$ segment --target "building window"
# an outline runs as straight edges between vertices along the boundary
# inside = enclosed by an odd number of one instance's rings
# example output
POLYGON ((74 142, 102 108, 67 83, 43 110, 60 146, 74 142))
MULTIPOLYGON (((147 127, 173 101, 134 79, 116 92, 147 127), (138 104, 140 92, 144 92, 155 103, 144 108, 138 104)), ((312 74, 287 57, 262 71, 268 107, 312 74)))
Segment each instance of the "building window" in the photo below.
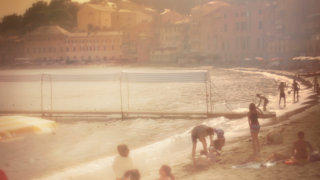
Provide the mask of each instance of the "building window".
POLYGON ((69 52, 69 48, 67 47, 66 46, 66 51, 69 52))
POLYGON ((260 29, 264 28, 262 26, 262 21, 259 21, 259 29, 260 29))
POLYGON ((241 22, 241 31, 246 31, 247 29, 247 23, 245 22, 241 22))
POLYGON ((260 8, 258 11, 259 15, 263 14, 262 13, 262 10, 260 8))
POLYGON ((228 27, 226 23, 224 26, 224 32, 227 32, 228 31, 228 27))

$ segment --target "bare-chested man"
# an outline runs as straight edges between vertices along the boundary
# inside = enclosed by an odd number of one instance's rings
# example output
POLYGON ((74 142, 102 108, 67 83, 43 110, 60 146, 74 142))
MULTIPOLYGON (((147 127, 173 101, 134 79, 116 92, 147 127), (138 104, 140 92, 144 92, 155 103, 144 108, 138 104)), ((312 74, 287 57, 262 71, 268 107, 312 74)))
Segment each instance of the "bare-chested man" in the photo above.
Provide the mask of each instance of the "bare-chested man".
POLYGON ((198 138, 201 143, 202 143, 203 147, 203 151, 206 155, 207 153, 207 143, 205 138, 206 138, 208 135, 210 139, 210 143, 214 142, 213 141, 214 129, 211 127, 204 125, 200 125, 195 127, 194 127, 191 132, 191 137, 193 145, 192 150, 192 156, 194 166, 195 164, 195 157, 197 142, 198 138))
POLYGON ((292 87, 294 93, 293 94, 293 100, 294 102, 299 101, 299 94, 300 86, 294 78, 293 82, 292 87))
POLYGON ((281 82, 278 88, 278 89, 280 93, 279 102, 279 107, 280 105, 282 97, 284 100, 284 106, 286 106, 286 99, 285 90, 286 86, 284 82, 281 82))
POLYGON ((298 140, 293 143, 293 147, 292 152, 295 163, 298 163, 302 161, 307 161, 309 159, 310 155, 313 151, 313 149, 310 143, 309 142, 304 140, 304 132, 300 131, 297 135, 298 135, 298 140))

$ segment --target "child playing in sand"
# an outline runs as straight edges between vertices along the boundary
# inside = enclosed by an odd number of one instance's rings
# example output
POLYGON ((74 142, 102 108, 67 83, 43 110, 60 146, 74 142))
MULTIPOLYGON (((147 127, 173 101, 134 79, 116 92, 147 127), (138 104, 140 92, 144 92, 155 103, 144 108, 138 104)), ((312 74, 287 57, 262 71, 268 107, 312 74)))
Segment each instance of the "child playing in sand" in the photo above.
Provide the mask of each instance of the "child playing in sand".
POLYGON ((216 149, 214 150, 218 150, 221 151, 223 146, 225 145, 225 141, 224 132, 222 129, 214 129, 214 131, 217 135, 217 139, 213 141, 213 147, 216 149))
POLYGON ((298 140, 293 143, 292 154, 292 158, 284 162, 287 164, 299 164, 304 163, 308 161, 310 156, 313 151, 313 149, 310 143, 309 142, 304 140, 304 132, 300 131, 297 135, 298 136, 298 140))
POLYGON ((207 157, 210 163, 215 163, 219 161, 221 160, 217 157, 221 155, 220 154, 215 147, 211 146, 209 148, 209 154, 208 152, 207 157))
POLYGON ((264 96, 260 94, 256 94, 256 97, 259 98, 259 104, 258 102, 257 109, 259 107, 263 100, 263 111, 266 111, 267 104, 269 103, 269 100, 264 96))

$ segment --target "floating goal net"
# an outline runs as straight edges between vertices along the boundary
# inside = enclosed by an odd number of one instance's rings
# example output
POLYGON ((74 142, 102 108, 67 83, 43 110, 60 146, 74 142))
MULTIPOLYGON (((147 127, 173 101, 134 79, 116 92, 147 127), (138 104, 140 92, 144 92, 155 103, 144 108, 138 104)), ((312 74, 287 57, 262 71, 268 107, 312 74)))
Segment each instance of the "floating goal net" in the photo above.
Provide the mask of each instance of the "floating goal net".
POLYGON ((2 113, 39 113, 44 114, 95 115, 103 115, 118 114, 124 116, 128 116, 136 114, 152 114, 156 115, 177 114, 207 114, 212 112, 211 89, 210 77, 207 70, 150 70, 147 72, 125 71, 114 73, 92 74, 52 74, 30 75, 0 76, 1 96, 2 102, 0 105, 2 113))

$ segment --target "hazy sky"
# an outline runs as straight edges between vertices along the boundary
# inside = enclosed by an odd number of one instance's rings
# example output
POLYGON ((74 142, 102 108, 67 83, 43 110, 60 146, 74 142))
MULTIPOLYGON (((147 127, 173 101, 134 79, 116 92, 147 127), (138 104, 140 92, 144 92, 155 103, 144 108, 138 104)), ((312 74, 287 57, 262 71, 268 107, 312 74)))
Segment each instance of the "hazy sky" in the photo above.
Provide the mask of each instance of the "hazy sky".
MULTIPOLYGON (((10 14, 16 13, 19 14, 23 14, 25 10, 31 6, 33 2, 40 1, 38 0, 0 0, 0 19, 4 16, 10 14)), ((81 2, 85 2, 90 0, 72 0, 74 1, 81 2)), ((49 0, 43 0, 46 1, 51 1, 49 0)))

